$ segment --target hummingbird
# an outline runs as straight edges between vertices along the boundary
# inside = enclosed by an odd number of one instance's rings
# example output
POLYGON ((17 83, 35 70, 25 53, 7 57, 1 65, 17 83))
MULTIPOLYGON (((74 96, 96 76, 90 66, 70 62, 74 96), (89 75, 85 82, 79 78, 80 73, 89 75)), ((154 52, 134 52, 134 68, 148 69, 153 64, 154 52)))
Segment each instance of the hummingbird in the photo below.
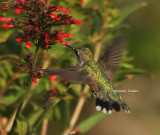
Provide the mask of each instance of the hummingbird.
POLYGON ((70 48, 74 51, 77 59, 77 66, 72 68, 56 69, 43 69, 44 73, 50 74, 53 75, 58 75, 62 78, 67 79, 73 82, 80 82, 84 84, 88 84, 89 85, 91 90, 90 91, 93 98, 93 95, 97 96, 96 97, 96 110, 105 113, 111 114, 113 109, 117 112, 118 112, 122 109, 121 108, 127 112, 128 113, 130 113, 130 109, 122 98, 116 91, 116 89, 112 82, 113 77, 114 77, 119 64, 121 59, 122 53, 124 49, 124 46, 122 38, 118 37, 107 50, 104 54, 99 60, 98 62, 94 61, 93 55, 89 48, 75 48, 69 45, 65 45, 70 48))

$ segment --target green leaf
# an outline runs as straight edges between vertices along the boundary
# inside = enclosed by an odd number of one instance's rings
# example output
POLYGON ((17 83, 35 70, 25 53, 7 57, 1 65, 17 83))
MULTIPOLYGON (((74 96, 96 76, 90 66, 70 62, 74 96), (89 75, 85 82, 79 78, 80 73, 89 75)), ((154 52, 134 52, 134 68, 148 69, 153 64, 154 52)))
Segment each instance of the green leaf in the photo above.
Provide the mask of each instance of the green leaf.
POLYGON ((79 128, 80 128, 81 132, 79 133, 83 134, 89 130, 99 122, 103 117, 107 116, 107 115, 101 112, 98 113, 93 115, 87 119, 85 120, 76 127, 79 128))
POLYGON ((1 98, 2 103, 6 104, 4 105, 9 105, 15 103, 18 99, 24 95, 25 91, 23 91, 21 87, 14 85, 12 86, 10 86, 9 89, 13 88, 13 90, 17 91, 15 92, 9 93, 1 98))
POLYGON ((141 3, 136 3, 138 4, 135 4, 129 7, 122 12, 120 13, 122 14, 118 15, 120 16, 112 20, 110 24, 112 28, 113 27, 114 27, 118 25, 128 16, 135 11, 140 7, 141 7, 141 3))
POLYGON ((26 135, 27 129, 27 123, 25 121, 18 119, 17 121, 18 131, 19 135, 26 135))

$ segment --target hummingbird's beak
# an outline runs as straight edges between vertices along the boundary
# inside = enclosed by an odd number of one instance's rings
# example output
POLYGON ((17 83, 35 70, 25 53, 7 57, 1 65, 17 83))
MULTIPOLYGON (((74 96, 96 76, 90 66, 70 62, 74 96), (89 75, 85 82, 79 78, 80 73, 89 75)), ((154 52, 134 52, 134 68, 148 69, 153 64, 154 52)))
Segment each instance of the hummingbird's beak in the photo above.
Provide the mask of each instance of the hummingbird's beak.
POLYGON ((75 50, 77 49, 69 45, 65 45, 68 47, 74 50, 75 50))
POLYGON ((77 54, 75 55, 78 55, 78 53, 77 49, 69 45, 65 44, 63 45, 65 45, 73 50, 75 50, 73 51, 77 54))

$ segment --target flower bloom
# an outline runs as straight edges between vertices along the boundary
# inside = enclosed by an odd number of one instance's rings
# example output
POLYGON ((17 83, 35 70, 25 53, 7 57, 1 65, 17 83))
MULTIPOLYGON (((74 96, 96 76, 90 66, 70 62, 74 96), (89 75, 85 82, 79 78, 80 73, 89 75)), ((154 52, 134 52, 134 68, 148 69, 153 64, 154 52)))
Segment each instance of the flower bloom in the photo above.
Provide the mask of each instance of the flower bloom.
POLYGON ((49 79, 50 81, 54 80, 60 76, 58 75, 52 75, 54 76, 50 76, 49 79))
POLYGON ((22 9, 15 9, 15 13, 20 14, 22 14, 20 13, 24 10, 22 9))
POLYGON ((74 20, 74 22, 73 20, 74 24, 82 24, 84 22, 79 20, 74 20))
POLYGON ((56 38, 57 38, 57 41, 59 41, 60 43, 63 44, 65 48, 67 44, 68 45, 68 43, 63 40, 63 37, 71 38, 72 34, 60 33, 57 34, 56 38), (62 36, 64 36, 62 37, 62 36))
POLYGON ((61 11, 68 14, 69 12, 69 10, 68 9, 64 9, 59 6, 54 7, 56 8, 52 8, 52 10, 59 11, 61 11))
POLYGON ((11 25, 8 23, 6 24, 2 24, 2 26, 4 30, 8 29, 12 27, 15 27, 15 25, 11 25))
POLYGON ((35 29, 36 29, 37 32, 39 29, 37 25, 35 29))
POLYGON ((38 76, 36 75, 33 80, 32 83, 35 85, 37 82, 38 76))
POLYGON ((47 32, 45 32, 45 40, 47 44, 50 40, 50 39, 47 32))
POLYGON ((21 5, 21 1, 23 3, 26 1, 24 0, 20 0, 20 2, 18 1, 16 1, 16 5, 19 6, 21 5))
POLYGON ((25 46, 27 49, 30 49, 31 46, 32 48, 32 46, 28 40, 27 41, 27 42, 25 46))
POLYGON ((7 10, 9 8, 7 7, 2 7, 3 10, 7 10))
POLYGON ((0 17, 0 21, 12 21, 12 18, 2 17, 0 17))
POLYGON ((57 15, 51 12, 49 13, 51 17, 52 18, 58 20, 60 20, 59 16, 58 18, 57 15))
POLYGON ((65 19, 66 23, 69 24, 71 23, 69 21, 66 17, 65 19))
POLYGON ((56 91, 58 90, 54 89, 50 91, 52 91, 52 93, 56 94, 58 92, 56 91))
POLYGON ((62 44, 63 44, 65 48, 66 46, 67 44, 68 46, 68 43, 64 41, 62 37, 58 36, 56 36, 57 40, 62 44))
POLYGON ((45 0, 41 0, 42 3, 45 3, 45 0))
POLYGON ((62 36, 66 37, 71 38, 72 34, 60 33, 56 36, 62 36))
POLYGON ((53 45, 57 43, 55 42, 60 42, 60 43, 65 46, 69 44, 65 42, 64 38, 71 38, 72 34, 67 34, 61 31, 62 30, 57 30, 56 27, 57 27, 70 24, 80 24, 84 22, 82 21, 72 19, 74 18, 68 13, 71 12, 67 9, 62 8, 59 6, 49 6, 45 5, 46 1, 47 0, 28 0, 30 1, 24 0, 15 0, 15 2, 11 4, 6 4, 2 9, 6 10, 7 9, 14 9, 14 13, 20 14, 20 17, 13 18, 3 17, 0 16, 0 22, 3 21, 7 21, 6 23, 2 25, 3 29, 8 29, 12 27, 14 27, 19 30, 16 41, 19 42, 26 42, 25 48, 30 49, 33 45, 38 46, 44 50, 46 50, 50 49, 52 44, 53 45), (30 18, 34 15, 34 16, 38 16, 40 17, 30 18), (40 40, 39 44, 33 44, 35 43, 40 40), (40 6, 36 6, 32 8, 33 5, 38 5, 40 6), (24 15, 22 15, 21 16, 22 10, 24 15), (38 13, 41 12, 41 14, 38 13), (38 19, 41 18, 41 20, 38 19))
POLYGON ((17 38, 16 41, 18 42, 20 42, 24 39, 20 38, 17 38))

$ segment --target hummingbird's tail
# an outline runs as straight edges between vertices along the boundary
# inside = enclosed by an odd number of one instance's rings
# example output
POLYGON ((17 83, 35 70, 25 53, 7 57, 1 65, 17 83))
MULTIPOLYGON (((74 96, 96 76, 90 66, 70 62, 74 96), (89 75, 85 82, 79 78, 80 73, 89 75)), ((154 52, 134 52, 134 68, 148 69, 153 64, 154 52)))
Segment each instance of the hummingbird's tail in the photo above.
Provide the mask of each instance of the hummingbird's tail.
POLYGON ((96 98, 96 110, 98 111, 102 110, 104 112, 102 113, 107 113, 111 114, 113 109, 117 112, 119 112, 121 109, 122 106, 123 110, 125 110, 126 113, 130 113, 130 109, 129 108, 123 99, 118 95, 119 97, 117 101, 113 100, 111 100, 113 99, 109 97, 107 101, 105 98, 100 99, 102 98, 96 98))

